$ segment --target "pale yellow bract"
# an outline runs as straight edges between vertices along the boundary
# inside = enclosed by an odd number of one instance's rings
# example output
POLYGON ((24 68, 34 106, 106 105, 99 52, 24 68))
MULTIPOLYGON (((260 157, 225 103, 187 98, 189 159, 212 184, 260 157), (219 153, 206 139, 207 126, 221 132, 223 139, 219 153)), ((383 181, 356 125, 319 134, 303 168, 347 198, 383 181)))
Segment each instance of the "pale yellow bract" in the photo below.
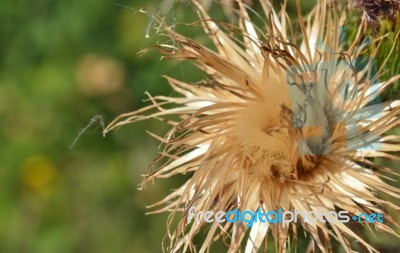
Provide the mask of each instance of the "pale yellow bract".
MULTIPOLYGON (((298 226, 302 226, 312 241, 309 247, 317 247, 323 252, 332 252, 331 240, 338 240, 347 252, 352 252, 349 237, 357 240, 370 252, 378 251, 343 223, 306 223, 302 220, 287 227, 280 224, 255 223, 247 236, 244 223, 187 223, 187 213, 190 206, 202 211, 257 210, 293 210, 325 212, 343 210, 355 215, 367 212, 385 212, 383 206, 400 209, 391 202, 378 198, 377 191, 399 199, 399 189, 384 182, 382 178, 391 178, 396 174, 388 168, 375 164, 371 158, 378 157, 399 160, 392 152, 400 150, 400 136, 384 134, 399 125, 400 101, 369 103, 400 77, 396 75, 389 80, 378 82, 383 68, 374 73, 372 60, 357 68, 350 63, 363 54, 365 47, 361 43, 366 31, 362 24, 353 43, 346 48, 340 43, 340 33, 345 17, 339 17, 333 4, 320 0, 313 11, 304 18, 299 10, 299 33, 294 32, 284 6, 277 14, 268 0, 259 0, 264 13, 259 13, 265 20, 266 27, 256 27, 249 17, 248 8, 239 0, 238 26, 227 25, 212 19, 198 2, 193 2, 199 13, 202 27, 215 46, 214 51, 174 31, 160 21, 160 27, 175 43, 156 46, 167 59, 191 60, 211 78, 202 85, 187 83, 168 77, 168 82, 181 97, 151 96, 153 104, 134 112, 121 115, 106 128, 105 132, 126 124, 149 119, 162 119, 172 126, 165 138, 155 136, 164 144, 160 158, 169 158, 168 162, 145 177, 145 182, 178 174, 192 175, 183 185, 153 207, 161 207, 157 212, 171 212, 171 220, 181 211, 183 216, 178 226, 168 233, 170 244, 166 250, 170 252, 207 252, 215 240, 224 239, 228 246, 228 252, 236 252, 243 248, 247 252, 266 251, 267 233, 272 232, 277 252, 287 252, 291 240, 296 241, 298 226), (207 236, 201 245, 193 245, 193 239, 199 232, 207 232, 207 236), (352 86, 343 87, 350 79, 352 86), (170 120, 171 114, 180 120, 170 120), (306 85, 313 82, 314 86, 306 85)), ((395 234, 386 222, 374 224, 380 231, 395 234)), ((368 56, 372 59, 377 52, 378 48, 368 56)), ((373 43, 379 43, 380 37, 373 43)))

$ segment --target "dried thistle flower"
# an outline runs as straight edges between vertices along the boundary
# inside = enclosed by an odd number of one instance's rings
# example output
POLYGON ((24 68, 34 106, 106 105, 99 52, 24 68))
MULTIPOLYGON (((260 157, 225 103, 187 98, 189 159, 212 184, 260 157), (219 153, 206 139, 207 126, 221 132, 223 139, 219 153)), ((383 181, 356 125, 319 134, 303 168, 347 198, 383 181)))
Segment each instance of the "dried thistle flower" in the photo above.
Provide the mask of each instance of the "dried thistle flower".
POLYGON ((400 0, 349 0, 349 4, 363 11, 363 17, 367 23, 371 26, 374 31, 377 32, 381 18, 387 18, 392 21, 396 20, 400 10, 400 0))
MULTIPOLYGON (((171 125, 171 129, 164 138, 156 136, 164 145, 161 153, 154 163, 165 157, 168 161, 146 176, 144 182, 181 174, 191 175, 184 185, 153 206, 161 208, 157 212, 171 212, 171 220, 180 212, 183 216, 175 230, 168 234, 171 242, 168 248, 169 252, 207 252, 215 240, 223 238, 229 246, 229 252, 237 252, 245 243, 245 252, 257 252, 263 245, 270 230, 273 236, 277 251, 286 252, 291 238, 296 242, 298 226, 303 228, 322 252, 332 252, 331 240, 338 240, 347 252, 351 252, 350 238, 356 239, 370 252, 378 251, 342 222, 306 222, 302 219, 285 227, 281 224, 256 222, 249 231, 243 223, 219 223, 193 222, 189 224, 187 220, 189 209, 223 211, 238 209, 243 211, 272 210, 315 212, 347 211, 353 215, 375 212, 385 213, 383 207, 400 208, 392 203, 376 196, 376 191, 399 199, 400 190, 381 180, 396 175, 390 169, 374 163, 371 158, 400 159, 390 152, 400 151, 400 136, 384 134, 400 124, 400 101, 377 102, 380 93, 400 78, 396 76, 380 83, 381 69, 375 69, 373 59, 378 49, 374 50, 368 59, 362 57, 366 43, 362 43, 362 26, 353 44, 345 49, 341 42, 343 19, 338 18, 334 8, 328 8, 327 1, 321 0, 306 19, 301 16, 299 0, 298 5, 301 43, 296 45, 297 38, 284 7, 277 14, 267 0, 260 0, 266 25, 262 30, 254 25, 242 1, 238 0, 239 18, 237 28, 212 20, 198 2, 193 1, 200 14, 200 23, 218 51, 214 51, 164 26, 164 32, 174 40, 174 45, 164 44, 156 46, 167 59, 191 60, 211 78, 200 83, 190 84, 168 77, 168 82, 182 97, 150 96, 153 104, 134 112, 121 115, 106 128, 105 133, 122 125, 149 119, 159 119, 171 125), (205 241, 197 249, 193 244, 193 238, 206 227, 208 232, 205 241)), ((396 235, 388 225, 379 222, 374 225, 381 230, 396 235)))

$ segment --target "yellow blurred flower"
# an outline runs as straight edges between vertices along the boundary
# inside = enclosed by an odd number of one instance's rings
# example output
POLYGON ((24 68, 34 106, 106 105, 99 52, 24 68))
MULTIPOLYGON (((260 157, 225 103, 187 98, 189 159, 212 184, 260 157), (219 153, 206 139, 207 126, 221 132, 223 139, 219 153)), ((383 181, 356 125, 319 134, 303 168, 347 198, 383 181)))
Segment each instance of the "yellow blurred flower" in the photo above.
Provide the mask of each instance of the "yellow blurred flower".
POLYGON ((43 156, 38 155, 27 158, 24 162, 21 167, 22 173, 22 178, 24 186, 31 191, 46 196, 52 192, 54 186, 54 182, 57 176, 57 170, 50 161, 43 156))

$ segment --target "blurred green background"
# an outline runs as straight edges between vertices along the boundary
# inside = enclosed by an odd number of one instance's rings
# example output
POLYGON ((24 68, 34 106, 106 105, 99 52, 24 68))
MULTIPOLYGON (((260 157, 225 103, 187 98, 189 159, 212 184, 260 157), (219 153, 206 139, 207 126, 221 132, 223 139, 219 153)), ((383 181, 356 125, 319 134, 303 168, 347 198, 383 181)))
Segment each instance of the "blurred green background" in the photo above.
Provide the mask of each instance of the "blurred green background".
MULTIPOLYGON (((160 199, 174 186, 172 181, 159 181, 156 186, 142 191, 136 190, 149 163, 156 154, 156 142, 145 133, 144 129, 155 130, 157 122, 144 122, 115 131, 103 138, 99 123, 85 132, 72 150, 68 148, 81 129, 96 115, 101 114, 106 122, 110 122, 114 117, 142 106, 145 90, 157 95, 170 91, 160 75, 175 71, 175 65, 159 61, 160 55, 152 52, 140 58, 137 54, 142 47, 154 44, 154 40, 144 38, 148 17, 116 5, 111 1, 57 1, 41 0, 36 1, 0 1, 0 8, 0 175, 0 252, 158 252, 165 232, 166 215, 145 216, 146 206, 160 199)), ((117 1, 129 7, 155 9, 158 2, 134 1, 117 1)))
MULTIPOLYGON (((159 180, 154 187, 150 185, 140 192, 136 189, 149 163, 156 154, 157 144, 151 137, 145 134, 145 129, 162 134, 166 130, 158 122, 148 121, 121 128, 102 137, 100 124, 96 124, 85 132, 77 142, 73 149, 68 149, 80 130, 96 115, 102 115, 106 124, 121 113, 137 109, 144 105, 145 91, 155 94, 168 94, 172 92, 161 75, 172 75, 184 81, 198 80, 203 76, 193 66, 174 62, 160 61, 160 55, 154 51, 140 57, 137 53, 143 48, 154 44, 160 39, 153 35, 148 39, 144 38, 149 17, 115 4, 141 9, 155 10, 159 1, 132 0, 108 1, 80 0, 62 1, 38 0, 34 2, 25 0, 5 0, 0 2, 0 213, 0 252, 64 253, 95 252, 161 252, 161 242, 166 230, 166 214, 146 216, 146 206, 157 201, 179 185, 179 179, 159 180)), ((183 2, 179 8, 170 9, 164 14, 168 22, 174 23, 189 7, 183 2)), ((292 1, 289 10, 295 10, 292 1)))

